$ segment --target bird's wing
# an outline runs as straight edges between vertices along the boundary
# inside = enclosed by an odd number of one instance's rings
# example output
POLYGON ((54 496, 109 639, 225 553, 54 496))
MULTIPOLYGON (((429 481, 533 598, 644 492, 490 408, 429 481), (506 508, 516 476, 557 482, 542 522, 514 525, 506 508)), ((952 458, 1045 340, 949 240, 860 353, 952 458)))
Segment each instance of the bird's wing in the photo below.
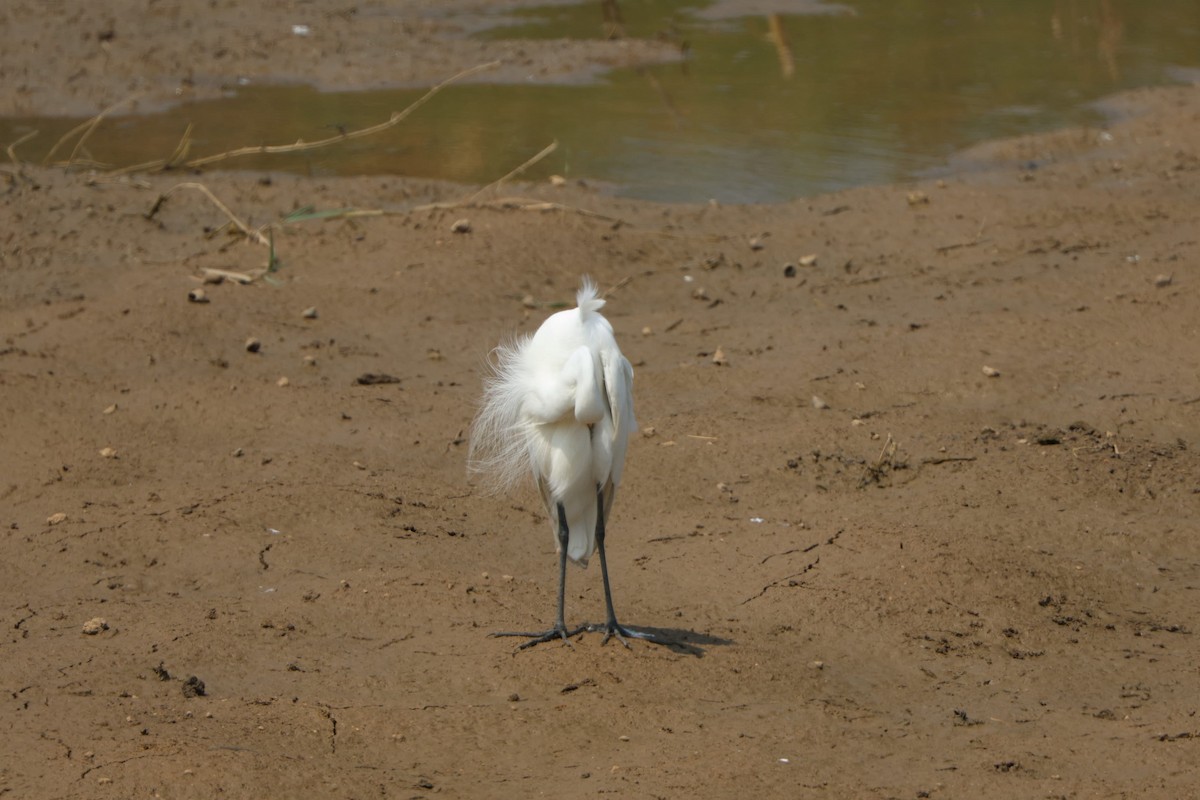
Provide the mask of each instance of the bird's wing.
POLYGON ((618 351, 601 353, 606 397, 613 424, 612 458, 611 479, 614 485, 619 484, 629 435, 638 429, 634 415, 632 391, 633 373, 631 363, 618 351))

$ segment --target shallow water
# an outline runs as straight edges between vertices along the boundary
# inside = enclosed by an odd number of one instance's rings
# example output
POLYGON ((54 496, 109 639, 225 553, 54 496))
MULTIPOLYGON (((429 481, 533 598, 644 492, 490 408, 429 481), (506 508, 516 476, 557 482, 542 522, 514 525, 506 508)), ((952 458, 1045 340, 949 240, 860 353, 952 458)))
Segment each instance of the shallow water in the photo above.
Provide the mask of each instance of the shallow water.
MULTIPOLYGON (((397 174, 478 183, 494 180, 556 139, 559 148, 525 175, 533 179, 555 174, 610 184, 616 193, 655 200, 745 202, 774 201, 865 184, 903 180, 940 165, 952 152, 983 140, 1104 120, 1092 101, 1122 89, 1168 83, 1200 65, 1200 5, 1193 0, 991 0, 847 0, 820 13, 728 16, 721 10, 769 3, 639 0, 620 4, 624 36, 661 37, 685 54, 679 62, 609 73, 582 85, 501 84, 452 86, 398 127, 383 134, 296 156, 235 162, 240 168, 283 169, 313 174, 397 174)), ((323 94, 305 87, 245 86, 219 100, 185 104, 162 113, 108 119, 87 145, 93 158, 118 166, 170 154, 188 122, 194 123, 192 156, 248 145, 313 140, 379 122, 423 94, 418 89, 323 94)), ((595 0, 510 14, 476 35, 513 38, 602 37, 610 31, 595 0)), ((0 145, 34 128, 47 146, 80 120, 0 119, 0 145)), ((31 143, 20 148, 26 158, 37 152, 31 143)))

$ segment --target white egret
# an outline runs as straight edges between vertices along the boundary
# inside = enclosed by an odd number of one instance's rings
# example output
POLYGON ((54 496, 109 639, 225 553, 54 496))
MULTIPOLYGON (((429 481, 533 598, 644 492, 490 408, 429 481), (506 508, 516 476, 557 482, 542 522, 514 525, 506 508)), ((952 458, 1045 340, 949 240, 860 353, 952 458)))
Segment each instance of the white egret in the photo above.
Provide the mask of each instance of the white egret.
POLYGON ((483 402, 472 427, 469 469, 489 475, 495 488, 509 488, 531 471, 550 518, 560 559, 557 615, 554 627, 541 633, 505 632, 492 635, 530 637, 522 648, 560 638, 566 641, 585 630, 604 630, 603 644, 614 635, 628 648, 627 637, 659 642, 655 635, 620 626, 614 612, 605 553, 605 522, 620 482, 629 435, 636 430, 632 395, 633 369, 616 344, 611 324, 598 312, 605 303, 592 280, 585 278, 576 296, 578 307, 553 314, 532 334, 495 349, 492 374, 485 381, 483 402), (566 627, 564 620, 566 565, 568 559, 583 568, 598 549, 608 617, 604 626, 566 627))

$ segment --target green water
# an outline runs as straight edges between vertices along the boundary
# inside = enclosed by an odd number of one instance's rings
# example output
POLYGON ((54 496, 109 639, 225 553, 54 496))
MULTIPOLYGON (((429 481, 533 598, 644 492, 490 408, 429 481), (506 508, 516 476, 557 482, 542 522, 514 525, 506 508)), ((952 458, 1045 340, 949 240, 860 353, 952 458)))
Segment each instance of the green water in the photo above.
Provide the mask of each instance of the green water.
MULTIPOLYGON (((380 135, 297 156, 228 162, 237 168, 283 169, 311 174, 394 174, 489 183, 557 139, 560 148, 526 175, 534 179, 556 174, 608 184, 616 193, 657 200, 743 202, 774 201, 857 185, 901 180, 939 166, 952 152, 982 140, 1103 121, 1092 101, 1119 90, 1200 76, 1200 4, 1195 0, 844 0, 840 13, 782 14, 773 39, 767 16, 717 17, 712 3, 628 0, 620 5, 626 36, 662 38, 687 54, 678 62, 601 74, 595 80, 571 85, 479 84, 450 87, 398 127, 380 135)), ((192 156, 243 146, 313 140, 384 120, 422 94, 418 89, 324 94, 304 87, 244 87, 217 101, 186 104, 159 114, 108 119, 88 145, 92 157, 120 166, 170 154, 188 121, 194 123, 192 156)), ((510 13, 478 36, 510 38, 603 37, 606 33, 599 1, 510 13)), ((0 146, 33 127, 42 133, 19 151, 33 159, 78 119, 0 119, 0 146)))

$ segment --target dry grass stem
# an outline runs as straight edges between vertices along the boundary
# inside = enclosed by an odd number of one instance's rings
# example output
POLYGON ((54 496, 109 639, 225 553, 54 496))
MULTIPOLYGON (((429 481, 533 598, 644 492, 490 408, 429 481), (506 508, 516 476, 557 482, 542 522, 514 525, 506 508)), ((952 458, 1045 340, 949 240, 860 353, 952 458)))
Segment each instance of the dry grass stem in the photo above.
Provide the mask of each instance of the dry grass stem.
POLYGON ((75 163, 78 153, 88 139, 99 125, 101 121, 118 108, 137 99, 142 93, 140 92, 129 96, 111 105, 89 120, 82 123, 69 131, 60 138, 43 159, 43 165, 50 163, 55 153, 69 140, 77 134, 82 134, 72 151, 71 155, 66 163, 70 164, 75 163))
POLYGON ((38 135, 38 131, 34 130, 17 139, 6 147, 6 152, 13 165, 19 169, 21 164, 15 153, 15 148, 20 145, 28 141, 38 135))
POLYGON ((205 195, 247 238, 260 244, 269 246, 270 242, 260 229, 252 230, 244 223, 218 198, 203 184, 196 182, 185 182, 176 185, 159 195, 151 209, 146 215, 147 219, 152 219, 167 199, 179 189, 189 189, 198 191, 205 195))
POLYGON ((606 299, 631 282, 634 276, 629 275, 607 290, 601 296, 606 299))
POLYGON ((483 202, 476 201, 472 202, 462 201, 432 203, 413 207, 409 212, 416 212, 470 208, 486 208, 502 210, 547 211, 563 211, 612 222, 622 222, 622 220, 585 209, 554 202, 516 197, 507 197, 483 202))
POLYGON ((469 196, 463 203, 470 203, 483 194, 499 186, 542 160, 556 150, 559 144, 556 139, 535 155, 497 180, 491 183, 469 196))
POLYGON ((443 89, 453 83, 480 72, 495 68, 500 62, 496 61, 479 65, 462 71, 429 89, 423 96, 403 110, 392 114, 387 121, 374 125, 312 142, 299 141, 288 145, 265 145, 244 147, 222 153, 190 160, 183 163, 186 168, 198 168, 222 161, 243 156, 294 153, 316 149, 340 142, 370 136, 388 129, 398 124, 431 99, 443 89))

